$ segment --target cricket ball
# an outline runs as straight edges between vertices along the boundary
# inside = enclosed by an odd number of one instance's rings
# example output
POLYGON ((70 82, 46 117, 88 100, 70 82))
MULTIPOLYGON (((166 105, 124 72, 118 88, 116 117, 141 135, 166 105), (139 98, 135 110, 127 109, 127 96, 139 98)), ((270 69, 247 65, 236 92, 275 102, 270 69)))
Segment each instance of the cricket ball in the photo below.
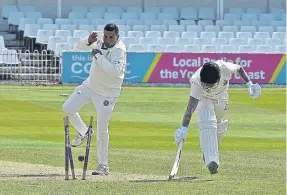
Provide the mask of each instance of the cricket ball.
POLYGON ((78 156, 78 160, 82 162, 83 160, 84 162, 84 157, 85 156, 82 155, 78 156))

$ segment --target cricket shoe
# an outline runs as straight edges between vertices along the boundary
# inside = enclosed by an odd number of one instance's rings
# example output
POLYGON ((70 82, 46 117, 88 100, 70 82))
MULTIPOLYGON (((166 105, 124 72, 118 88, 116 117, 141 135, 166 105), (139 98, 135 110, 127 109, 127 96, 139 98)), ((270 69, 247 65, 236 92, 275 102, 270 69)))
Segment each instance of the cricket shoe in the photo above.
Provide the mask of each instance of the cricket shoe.
POLYGON ((217 168, 218 170, 218 165, 215 161, 211 161, 208 165, 209 166, 207 166, 211 174, 215 174, 218 173, 217 168))
MULTIPOLYGON (((73 140, 72 139, 71 146, 73 147, 77 147, 81 145, 88 137, 88 132, 86 132, 85 136, 80 135, 82 134, 77 133, 77 134, 73 140)), ((94 130, 91 131, 91 136, 95 135, 94 134, 94 130)))
POLYGON ((109 169, 108 165, 98 165, 98 166, 92 173, 92 175, 100 175, 104 176, 109 174, 109 169))

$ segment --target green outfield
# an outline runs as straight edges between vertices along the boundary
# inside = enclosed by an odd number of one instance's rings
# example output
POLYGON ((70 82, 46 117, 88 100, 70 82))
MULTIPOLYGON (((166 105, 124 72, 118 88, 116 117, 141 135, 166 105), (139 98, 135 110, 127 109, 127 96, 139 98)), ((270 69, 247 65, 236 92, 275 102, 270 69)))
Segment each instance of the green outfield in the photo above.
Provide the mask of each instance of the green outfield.
MULTIPOLYGON (((87 181, 64 181, 64 137, 62 105, 67 97, 61 97, 60 94, 71 94, 74 87, 42 87, 0 86, 0 194, 25 194, 29 195, 36 194, 114 194, 209 194, 269 194, 276 195, 286 194, 286 157, 285 153, 286 147, 286 114, 286 89, 263 89, 262 94, 258 100, 254 100, 249 97, 246 89, 230 89, 230 103, 226 117, 230 122, 229 129, 220 146, 220 164, 219 173, 211 176, 204 166, 199 145, 199 137, 195 115, 192 119, 191 124, 183 149, 181 165, 175 181, 169 183, 167 179, 177 150, 173 137, 174 130, 180 126, 189 96, 189 88, 124 87, 113 114, 110 125, 110 175, 104 178, 89 175, 96 166, 96 136, 92 137, 91 153, 87 181)), ((74 160, 78 169, 78 179, 81 175, 82 163, 77 160, 77 156, 84 153, 86 145, 82 146, 73 150, 74 160)), ((80 113, 86 123, 90 115, 96 116, 92 103, 84 106, 80 113)), ((75 135, 75 129, 71 128, 71 137, 75 135)))

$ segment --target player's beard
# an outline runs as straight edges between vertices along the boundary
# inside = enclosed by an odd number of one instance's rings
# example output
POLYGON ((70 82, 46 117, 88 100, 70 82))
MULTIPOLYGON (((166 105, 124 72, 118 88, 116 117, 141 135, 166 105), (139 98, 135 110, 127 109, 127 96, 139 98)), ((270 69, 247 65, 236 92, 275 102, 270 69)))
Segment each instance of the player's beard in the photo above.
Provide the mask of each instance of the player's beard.
POLYGON ((103 45, 102 47, 109 48, 111 48, 115 46, 118 41, 118 38, 116 41, 112 42, 105 42, 104 40, 103 45))
POLYGON ((209 84, 201 82, 201 87, 202 85, 203 89, 209 93, 210 93, 216 89, 219 83, 219 79, 217 82, 213 84, 209 84))
POLYGON ((114 46, 116 44, 112 43, 105 43, 103 44, 105 48, 110 48, 114 46))

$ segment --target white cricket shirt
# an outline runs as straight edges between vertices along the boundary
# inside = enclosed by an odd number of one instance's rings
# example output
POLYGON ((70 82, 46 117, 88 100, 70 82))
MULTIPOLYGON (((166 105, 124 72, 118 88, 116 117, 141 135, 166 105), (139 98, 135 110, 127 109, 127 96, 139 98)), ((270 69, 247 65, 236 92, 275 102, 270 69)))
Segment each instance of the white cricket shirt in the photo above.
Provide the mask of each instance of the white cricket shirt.
POLYGON ((200 76, 200 72, 202 68, 202 67, 197 70, 191 78, 190 81, 191 86, 190 95, 191 96, 201 101, 202 97, 211 99, 215 99, 228 100, 228 93, 229 81, 232 77, 232 74, 237 72, 240 68, 240 65, 234 64, 229 62, 221 61, 223 60, 219 60, 215 62, 219 67, 221 72, 221 75, 220 80, 218 85, 213 91, 209 92, 206 91, 201 85, 200 76))
POLYGON ((99 95, 110 97, 119 97, 121 92, 121 87, 124 79, 126 66, 126 48, 123 42, 119 40, 114 47, 105 49, 102 48, 103 41, 99 40, 94 43, 90 45, 87 45, 88 41, 88 37, 78 42, 75 47, 76 50, 88 51, 92 51, 94 49, 99 49, 102 53, 102 55, 97 53, 96 58, 92 56, 92 61, 90 70, 88 78, 82 83, 85 85, 93 92, 99 95))

